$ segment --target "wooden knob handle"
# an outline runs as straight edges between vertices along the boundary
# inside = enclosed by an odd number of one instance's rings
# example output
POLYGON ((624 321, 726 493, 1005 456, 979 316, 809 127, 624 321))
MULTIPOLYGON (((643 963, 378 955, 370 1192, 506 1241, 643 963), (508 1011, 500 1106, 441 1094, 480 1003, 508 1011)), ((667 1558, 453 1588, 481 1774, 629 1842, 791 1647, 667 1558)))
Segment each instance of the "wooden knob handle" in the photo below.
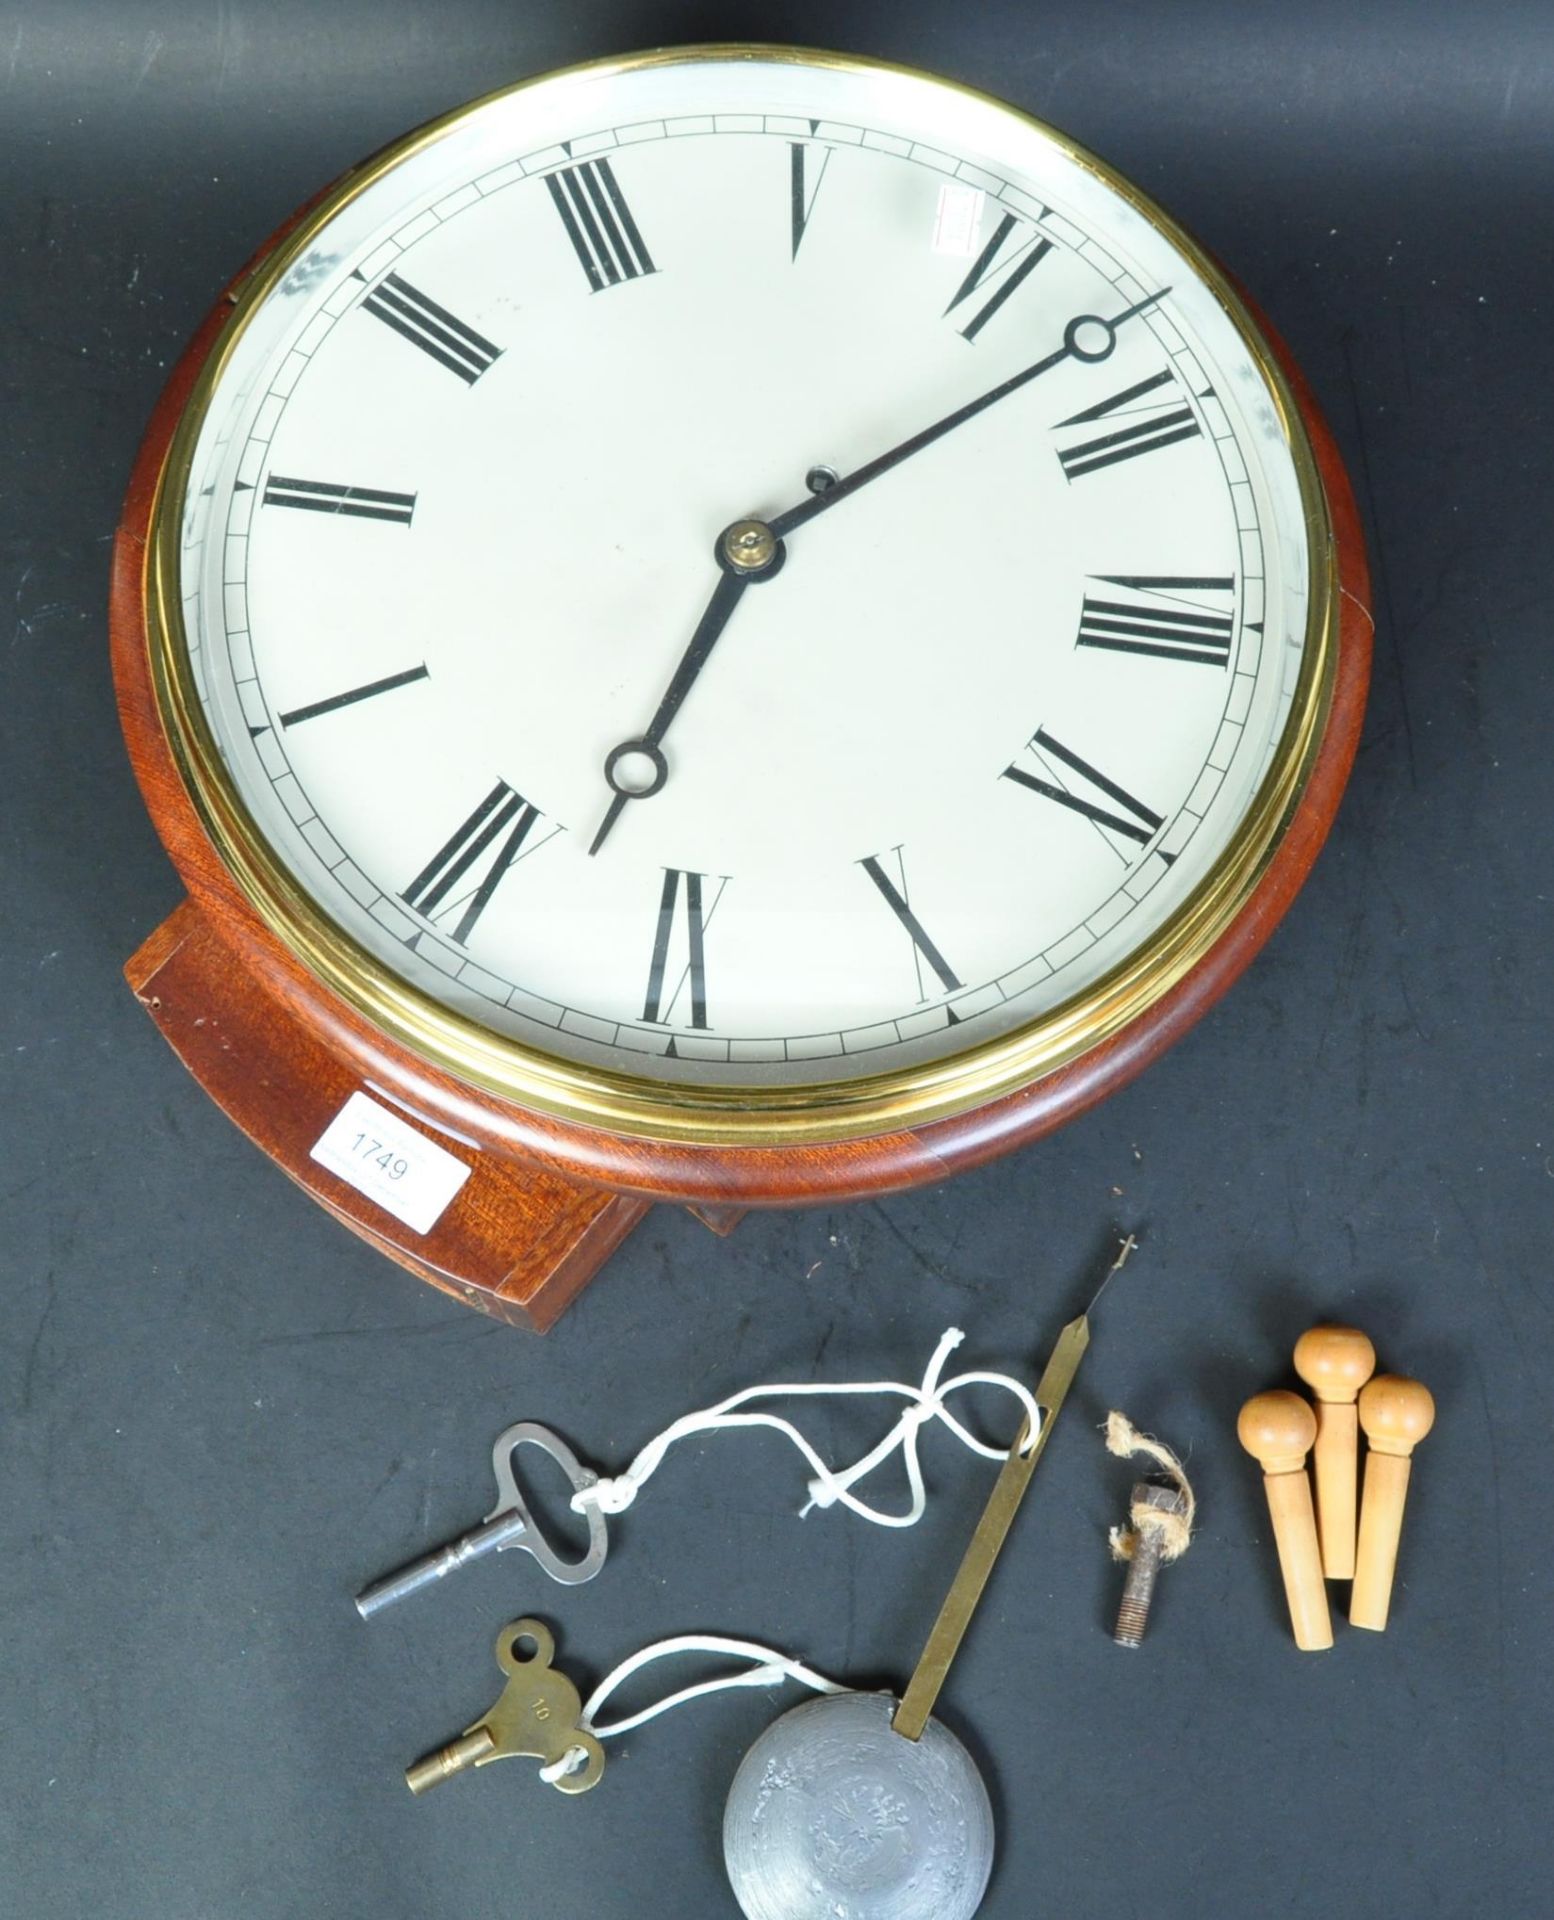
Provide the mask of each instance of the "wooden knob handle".
POLYGON ((1320 1402, 1351 1403, 1376 1369, 1375 1347, 1367 1335, 1355 1328, 1336 1325, 1320 1325, 1305 1332, 1294 1347, 1294 1369, 1320 1402))
POLYGON ((1386 1629, 1410 1476, 1412 1448, 1429 1432, 1434 1420, 1434 1399, 1420 1383, 1394 1376, 1381 1376, 1369 1383, 1360 1394, 1358 1415, 1371 1447, 1367 1461, 1349 1617, 1351 1624, 1374 1631, 1386 1629))
POLYGON ((1324 1572, 1328 1579, 1351 1578, 1354 1574, 1358 1465, 1358 1422, 1354 1403, 1360 1390, 1375 1372, 1376 1358, 1373 1342, 1359 1329, 1338 1325, 1318 1325, 1302 1335, 1294 1350, 1294 1368, 1316 1397, 1317 1435, 1314 1452, 1317 1519, 1324 1572))
POLYGON ((1361 1390, 1358 1401, 1358 1416, 1372 1451, 1406 1457, 1431 1430, 1435 1417, 1434 1397, 1422 1383, 1400 1376, 1378 1376, 1361 1390))
POLYGON ((1266 1491, 1295 1642, 1301 1650, 1323 1650, 1332 1646, 1333 1639, 1309 1480, 1302 1469, 1317 1432, 1317 1420, 1309 1405, 1296 1394, 1277 1390, 1255 1396, 1243 1408, 1237 1424, 1241 1444, 1264 1465, 1266 1491))
POLYGON ((1274 1474, 1300 1471, 1316 1437, 1317 1420, 1309 1404, 1293 1392, 1278 1390, 1257 1394, 1244 1405, 1238 1419, 1238 1436, 1243 1447, 1260 1461, 1266 1473, 1274 1474))

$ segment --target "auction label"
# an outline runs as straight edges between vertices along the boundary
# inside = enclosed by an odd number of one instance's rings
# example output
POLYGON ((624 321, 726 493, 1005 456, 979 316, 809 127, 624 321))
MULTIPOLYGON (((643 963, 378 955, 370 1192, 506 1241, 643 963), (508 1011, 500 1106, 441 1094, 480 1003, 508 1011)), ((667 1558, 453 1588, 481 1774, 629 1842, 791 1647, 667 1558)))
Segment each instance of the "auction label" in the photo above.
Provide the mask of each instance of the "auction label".
POLYGON ((429 1232, 468 1178, 472 1168, 417 1131, 403 1119, 360 1092, 354 1092, 311 1150, 311 1157, 421 1235, 429 1232))

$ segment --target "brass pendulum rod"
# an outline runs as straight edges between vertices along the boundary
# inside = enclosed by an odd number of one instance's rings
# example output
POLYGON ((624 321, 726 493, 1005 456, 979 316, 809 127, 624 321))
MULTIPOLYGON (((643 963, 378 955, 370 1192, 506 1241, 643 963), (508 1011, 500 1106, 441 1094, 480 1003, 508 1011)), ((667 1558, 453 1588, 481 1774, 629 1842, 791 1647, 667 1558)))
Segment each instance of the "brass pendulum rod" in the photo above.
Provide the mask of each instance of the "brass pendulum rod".
POLYGON ((1035 1398, 1043 1415, 1034 1444, 1029 1444, 1026 1421, 1000 1472, 972 1538, 891 1723, 893 1731, 914 1742, 921 1737, 942 1686, 1090 1341, 1089 1315, 1111 1275, 1123 1265, 1137 1242, 1129 1235, 1087 1310, 1064 1327, 1035 1390, 1035 1398))

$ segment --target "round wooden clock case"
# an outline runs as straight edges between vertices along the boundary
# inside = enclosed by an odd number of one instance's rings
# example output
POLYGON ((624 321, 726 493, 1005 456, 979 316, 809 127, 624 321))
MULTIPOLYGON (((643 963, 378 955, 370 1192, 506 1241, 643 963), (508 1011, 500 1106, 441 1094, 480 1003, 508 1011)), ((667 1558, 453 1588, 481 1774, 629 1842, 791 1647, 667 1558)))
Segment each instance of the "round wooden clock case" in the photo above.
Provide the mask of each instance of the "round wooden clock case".
MULTIPOLYGON (((722 1233, 748 1208, 858 1199, 937 1180, 1048 1133, 1124 1085, 1206 1011, 1256 955, 1305 879, 1333 818, 1356 748, 1367 682, 1371 631, 1363 547, 1353 497, 1330 434, 1286 349, 1253 311, 1261 343, 1297 409, 1324 504, 1323 553, 1333 585, 1329 675, 1305 761, 1276 834, 1213 942, 1129 1017, 1020 1084, 958 1102, 876 1101, 861 1134, 841 1119, 818 1126, 784 1125, 780 1100, 735 1125, 613 1126, 555 1101, 529 1103, 461 1072, 394 1034, 326 980, 237 874, 196 779, 158 660, 157 521, 175 440, 234 318, 310 226, 306 208, 267 242, 228 287, 180 360, 153 416, 130 483, 115 547, 110 636, 123 728, 146 803, 189 896, 128 963, 128 980, 183 1062, 235 1122, 325 1208, 395 1260, 468 1303, 516 1324, 545 1328, 655 1201, 681 1203, 722 1233), (313 1146, 350 1096, 364 1090, 472 1169, 458 1194, 425 1234, 407 1227, 312 1157, 313 1146)), ((722 49, 724 59, 755 57, 751 50, 722 49)), ((313 206, 334 204, 339 185, 313 206)))

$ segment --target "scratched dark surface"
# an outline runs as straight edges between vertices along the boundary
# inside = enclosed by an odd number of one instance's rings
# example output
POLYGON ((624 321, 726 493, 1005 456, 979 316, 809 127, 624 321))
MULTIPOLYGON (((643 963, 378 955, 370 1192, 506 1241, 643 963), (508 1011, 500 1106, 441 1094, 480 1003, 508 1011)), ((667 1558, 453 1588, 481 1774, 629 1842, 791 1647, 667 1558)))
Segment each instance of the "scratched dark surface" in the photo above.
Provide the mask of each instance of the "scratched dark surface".
POLYGON ((940 1434, 924 1446, 935 1502, 918 1531, 884 1534, 834 1512, 797 1520, 801 1473, 777 1441, 725 1438, 675 1458, 623 1522, 602 1578, 566 1593, 508 1555, 365 1627, 349 1605, 356 1584, 485 1511, 490 1437, 520 1415, 551 1421, 608 1468, 679 1412, 764 1377, 912 1375, 952 1321, 974 1363, 1032 1362, 1085 1286, 1112 1225, 1137 1229, 1145 1246, 1098 1316, 1097 1344, 943 1703, 988 1773, 1001 1837, 988 1917, 1530 1915, 1541 1912, 1554 1709, 1547 1515, 1554 1125, 1549 1098, 1554 551, 1549 329, 1554 310, 1554 24, 1542 5, 1002 5, 398 5, 45 3, 0 9, 0 825, 4 1010, 0 1119, 0 1912, 109 1920, 530 1914, 577 1920, 731 1912, 717 1841, 724 1790, 773 1703, 756 1693, 705 1700, 622 1741, 597 1792, 564 1801, 518 1762, 409 1801, 399 1770, 487 1706, 496 1626, 531 1608, 556 1622, 565 1662, 585 1681, 649 1638, 691 1628, 764 1637, 860 1683, 902 1679, 988 1476, 940 1434), (859 1209, 749 1219, 728 1243, 660 1210, 544 1344, 487 1324, 391 1268, 305 1202, 196 1091, 121 984, 120 963, 179 898, 121 752, 103 645, 109 538, 136 441, 168 366, 225 277, 298 200, 387 137, 511 75, 654 42, 724 37, 823 43, 931 66, 1042 112, 1130 172, 1236 268, 1303 361, 1350 461, 1374 543, 1379 652, 1364 747, 1330 847, 1283 928, 1229 1000, 1146 1078, 1062 1136, 950 1187, 859 1209), (1323 1314, 1356 1319, 1438 1394, 1439 1426, 1420 1453, 1392 1629, 1299 1657, 1287 1640, 1258 1480, 1231 1433, 1240 1399, 1284 1378, 1294 1335, 1323 1314), (1113 1403, 1191 1452, 1204 1512, 1196 1547, 1165 1579, 1146 1650, 1125 1656, 1107 1638, 1118 1583, 1104 1549, 1129 1479, 1093 1432, 1113 1403))

